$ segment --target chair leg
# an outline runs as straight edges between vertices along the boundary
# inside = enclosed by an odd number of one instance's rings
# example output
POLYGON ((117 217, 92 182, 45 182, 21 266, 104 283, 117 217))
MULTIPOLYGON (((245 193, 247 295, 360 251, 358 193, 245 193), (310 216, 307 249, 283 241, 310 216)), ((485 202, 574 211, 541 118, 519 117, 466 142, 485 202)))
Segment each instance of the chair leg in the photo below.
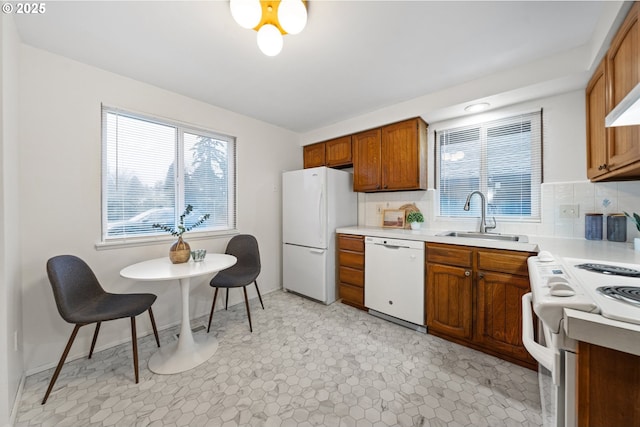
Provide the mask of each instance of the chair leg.
POLYGON ((58 364, 55 370, 47 390, 43 400, 41 404, 43 405, 45 404, 56 381, 70 350, 79 329, 83 325, 79 324, 76 324, 72 333, 65 348, 58 364))
POLYGON ((257 283, 257 281, 254 281, 254 282, 256 289, 261 305, 264 311, 264 307, 260 292, 257 283))
POLYGON ((97 339, 99 331, 101 324, 101 322, 97 322, 93 337, 89 355, 87 359, 91 359, 95 346, 97 339))
POLYGON ((214 309, 216 301, 219 288, 215 288, 214 296, 210 314, 210 316, 207 329, 207 333, 209 333, 212 320, 213 312, 214 314, 214 309))
POLYGON ((152 326, 154 333, 155 339, 158 347, 160 347, 160 343, 157 329, 155 321, 151 307, 150 306, 148 310, 152 326))
POLYGON ((228 306, 229 292, 230 288, 228 288, 226 289, 226 293, 225 310, 229 309, 228 308, 228 306))
POLYGON ((139 381, 138 362, 137 336, 136 331, 136 327, 135 316, 131 316, 131 330, 133 350, 133 358, 135 378, 136 385, 139 381))
POLYGON ((249 320, 250 332, 252 332, 252 326, 250 312, 247 294, 246 287, 246 286, 243 287, 245 302, 247 312, 248 320, 249 320))

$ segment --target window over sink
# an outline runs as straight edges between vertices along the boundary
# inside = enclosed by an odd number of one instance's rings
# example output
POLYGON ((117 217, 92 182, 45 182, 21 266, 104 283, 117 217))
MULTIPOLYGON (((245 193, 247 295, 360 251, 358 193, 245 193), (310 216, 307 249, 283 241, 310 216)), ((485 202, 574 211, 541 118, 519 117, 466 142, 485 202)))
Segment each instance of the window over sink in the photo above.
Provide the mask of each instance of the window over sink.
POLYGON ((542 173, 542 110, 468 126, 440 130, 436 132, 436 144, 437 186, 439 197, 439 215, 449 217, 480 217, 480 203, 472 203, 469 212, 463 209, 467 197, 473 190, 481 190, 487 197, 487 215, 503 219, 524 220, 540 220, 540 208, 542 173))
POLYGON ((176 227, 180 215, 190 203, 194 210, 185 220, 185 225, 193 224, 203 215, 208 213, 211 217, 198 228, 197 232, 218 232, 236 229, 236 159, 235 138, 188 125, 124 111, 114 108, 102 107, 102 242, 115 242, 132 238, 143 239, 167 233, 158 228, 153 228, 153 223, 176 227))

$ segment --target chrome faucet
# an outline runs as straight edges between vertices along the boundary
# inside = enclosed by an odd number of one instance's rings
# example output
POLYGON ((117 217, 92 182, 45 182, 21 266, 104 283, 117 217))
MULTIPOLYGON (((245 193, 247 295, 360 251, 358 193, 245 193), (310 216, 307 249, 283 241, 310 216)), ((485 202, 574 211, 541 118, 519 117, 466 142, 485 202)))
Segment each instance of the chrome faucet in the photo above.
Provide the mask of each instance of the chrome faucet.
POLYGON ((484 194, 480 191, 476 190, 471 192, 467 197, 466 202, 463 209, 466 211, 470 211, 470 202, 471 198, 474 194, 478 194, 480 196, 482 205, 481 206, 481 215, 480 228, 479 233, 485 233, 489 230, 496 229, 496 221, 494 216, 493 219, 493 226, 487 226, 486 221, 486 198, 484 194))

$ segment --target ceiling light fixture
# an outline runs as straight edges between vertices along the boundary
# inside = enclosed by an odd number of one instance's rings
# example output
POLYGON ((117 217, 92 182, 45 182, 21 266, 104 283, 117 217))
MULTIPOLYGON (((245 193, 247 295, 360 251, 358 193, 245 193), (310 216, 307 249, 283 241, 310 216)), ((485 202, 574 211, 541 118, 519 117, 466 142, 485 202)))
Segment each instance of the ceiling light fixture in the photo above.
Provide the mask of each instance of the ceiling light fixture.
POLYGON ((468 112, 472 112, 473 113, 483 111, 490 107, 490 103, 482 102, 484 103, 479 103, 468 105, 464 110, 468 112))
POLYGON ((307 21, 307 13, 305 1, 301 0, 230 0, 230 9, 232 17, 241 27, 257 30, 257 45, 266 56, 276 56, 281 52, 283 45, 283 34, 299 34, 304 28, 307 21))

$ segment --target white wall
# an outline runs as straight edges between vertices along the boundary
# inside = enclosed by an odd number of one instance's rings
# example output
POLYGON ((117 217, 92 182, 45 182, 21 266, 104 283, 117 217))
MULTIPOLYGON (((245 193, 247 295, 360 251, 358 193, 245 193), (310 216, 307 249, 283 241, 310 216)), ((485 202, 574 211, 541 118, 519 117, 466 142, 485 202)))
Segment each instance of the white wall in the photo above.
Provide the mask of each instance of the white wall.
MULTIPOLYGON (((457 219, 439 218, 437 214, 434 168, 434 131, 482 122, 537 109, 543 109, 543 160, 542 221, 536 222, 498 221, 497 232, 578 238, 584 238, 584 215, 590 212, 603 213, 602 202, 607 197, 611 202, 605 213, 614 213, 640 210, 640 180, 616 183, 590 183, 586 176, 586 126, 584 88, 564 93, 529 100, 485 113, 429 123, 429 143, 427 165, 430 191, 420 191, 381 193, 360 193, 358 225, 380 226, 382 219, 379 209, 396 208, 412 202, 425 214, 426 228, 434 230, 472 230, 478 227, 478 219, 457 219), (570 204, 579 206, 579 217, 575 219, 560 218, 559 205, 570 204)), ((429 96, 422 97, 419 103, 404 103, 322 129, 314 131, 313 135, 322 135, 321 140, 342 135, 347 128, 353 133, 371 126, 386 124, 399 119, 418 116, 427 117, 435 114, 427 106, 441 101, 442 94, 437 94, 434 100, 428 100, 429 96), (376 117, 378 122, 371 122, 371 117, 376 117)), ((627 229, 627 240, 631 241, 640 234, 629 222, 627 229)), ((310 134, 302 136, 305 144, 310 134)))
MULTIPOLYGON (((23 302, 25 369, 29 372, 55 365, 72 328, 58 316, 45 271, 45 262, 52 256, 65 253, 76 254, 88 262, 105 288, 115 292, 154 292, 159 297, 153 308, 159 327, 178 323, 181 309, 175 303, 180 300, 177 283, 169 282, 155 284, 129 281, 119 278, 119 271, 127 265, 150 258, 166 256, 170 242, 140 247, 96 250, 94 245, 100 239, 101 177, 100 103, 185 122, 237 137, 238 187, 238 230, 256 235, 260 245, 263 269, 259 281, 262 293, 281 288, 281 171, 302 168, 302 155, 296 134, 219 108, 27 46, 22 44, 20 54, 20 210, 23 223, 22 248, 23 302)), ((192 281, 191 318, 209 313, 212 296, 209 278, 192 281)), ((129 325, 124 320, 106 323, 102 329, 97 347, 103 348, 129 339, 129 325)), ((193 246, 223 252, 229 237, 191 241, 187 233, 185 237, 193 246)), ((91 328, 83 328, 69 356, 74 357, 88 352, 91 328)), ((138 323, 140 335, 151 330, 148 317, 143 315, 138 323)), ((241 292, 231 292, 230 304, 241 301, 241 292)))
POLYGON ((8 425, 11 412, 23 372, 22 347, 14 348, 14 337, 16 333, 20 344, 22 335, 21 308, 20 236, 21 220, 19 212, 18 179, 18 54, 19 42, 12 15, 3 14, 0 18, 0 32, 2 36, 0 46, 0 101, 0 160, 1 164, 0 171, 0 279, 0 425, 8 425))

